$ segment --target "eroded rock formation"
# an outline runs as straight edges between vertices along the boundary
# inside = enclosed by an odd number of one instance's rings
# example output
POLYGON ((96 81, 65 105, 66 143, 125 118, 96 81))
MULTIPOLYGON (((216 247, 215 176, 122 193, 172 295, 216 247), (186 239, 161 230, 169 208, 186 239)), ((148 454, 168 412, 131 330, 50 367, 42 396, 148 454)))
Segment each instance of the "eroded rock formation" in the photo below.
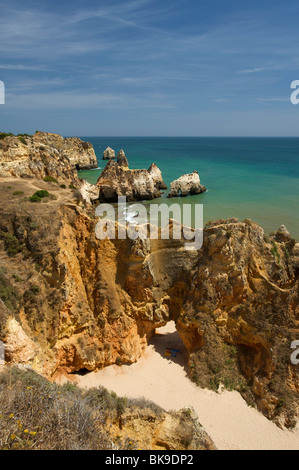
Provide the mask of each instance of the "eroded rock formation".
POLYGON ((125 155, 125 153, 123 149, 121 149, 118 154, 117 157, 117 163, 121 166, 127 168, 129 167, 128 161, 125 155))
POLYGON ((149 408, 140 408, 136 407, 123 412, 121 419, 121 428, 119 424, 119 419, 115 419, 111 424, 111 432, 123 438, 128 438, 133 440, 139 444, 140 448, 152 450, 216 450, 214 443, 200 424, 197 416, 192 409, 188 408, 175 412, 167 413, 163 411, 158 412, 149 408))
POLYGON ((160 197, 161 193, 160 189, 167 188, 162 178, 161 172, 155 164, 152 164, 149 170, 143 169, 136 169, 130 170, 128 166, 128 161, 124 154, 120 154, 118 157, 117 163, 110 159, 97 182, 97 186, 99 189, 99 200, 103 202, 117 202, 119 196, 125 196, 128 201, 141 200, 148 200, 160 197))
POLYGON ((107 147, 103 154, 103 159, 105 160, 114 159, 115 157, 115 152, 111 147, 107 147))
POLYGON ((193 171, 195 172, 189 174, 183 175, 179 178, 171 183, 171 187, 168 196, 169 198, 174 197, 180 196, 185 197, 189 195, 199 194, 206 191, 205 185, 201 185, 199 176, 197 171, 193 171))
POLYGON ((298 246, 282 228, 270 238, 265 237, 262 228, 250 221, 240 222, 234 219, 218 221, 205 227, 203 249, 196 251, 185 251, 183 240, 98 240, 95 236, 96 221, 90 209, 80 208, 73 202, 57 198, 45 204, 31 204, 26 197, 32 194, 32 183, 15 179, 16 190, 22 184, 22 199, 15 200, 7 195, 7 184, 4 179, 0 185, 1 216, 0 229, 0 254, 1 260, 0 281, 1 293, 0 337, 8 348, 10 362, 28 362, 37 370, 50 377, 83 369, 94 370, 108 365, 134 362, 141 356, 156 328, 173 319, 190 355, 190 376, 199 384, 217 389, 220 384, 239 390, 248 402, 255 403, 264 414, 280 423, 292 426, 298 413, 299 370, 290 360, 292 341, 299 338, 298 280, 299 276, 298 246), (29 352, 24 346, 24 337, 29 337, 29 352))
POLYGON ((97 160, 92 145, 77 138, 64 138, 60 135, 41 132, 37 132, 32 136, 24 136, 20 137, 12 136, 8 136, 0 140, 0 177, 12 177, 33 178, 42 179, 48 176, 62 182, 67 181, 78 184, 78 181, 76 169, 88 169, 97 167, 97 160))

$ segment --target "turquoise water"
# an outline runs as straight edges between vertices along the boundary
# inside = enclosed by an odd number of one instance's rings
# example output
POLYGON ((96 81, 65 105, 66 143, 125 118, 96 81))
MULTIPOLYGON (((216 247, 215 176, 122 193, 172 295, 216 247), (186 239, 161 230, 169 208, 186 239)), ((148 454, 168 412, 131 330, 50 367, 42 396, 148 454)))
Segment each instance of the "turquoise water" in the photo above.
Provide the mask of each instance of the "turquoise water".
POLYGON ((166 198, 167 192, 159 199, 153 202, 180 203, 199 203, 204 205, 204 222, 221 218, 237 217, 241 220, 249 218, 258 223, 269 233, 284 223, 294 238, 299 239, 298 211, 299 207, 299 138, 151 138, 113 137, 81 137, 93 144, 101 170, 79 171, 79 177, 84 178, 91 183, 95 183, 106 163, 102 158, 103 152, 108 145, 117 152, 123 148, 129 161, 130 168, 148 168, 152 162, 156 163, 162 172, 164 180, 169 188, 171 182, 183 174, 197 170, 202 183, 207 187, 207 192, 200 195, 170 200, 166 198))

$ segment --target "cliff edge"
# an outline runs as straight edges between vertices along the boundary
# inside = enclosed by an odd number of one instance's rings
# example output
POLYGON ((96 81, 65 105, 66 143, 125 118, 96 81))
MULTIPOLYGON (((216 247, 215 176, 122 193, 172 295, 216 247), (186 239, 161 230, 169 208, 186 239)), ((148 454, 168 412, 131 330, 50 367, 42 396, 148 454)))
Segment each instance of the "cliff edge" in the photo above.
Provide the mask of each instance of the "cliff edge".
POLYGON ((42 179, 46 177, 52 177, 60 182, 69 181, 73 183, 78 182, 78 179, 76 170, 83 169, 97 168, 97 159, 93 147, 89 142, 85 142, 76 137, 64 138, 61 135, 42 132, 36 132, 33 136, 25 135, 26 134, 17 136, 1 134, 0 143, 0 177, 16 177, 42 179))

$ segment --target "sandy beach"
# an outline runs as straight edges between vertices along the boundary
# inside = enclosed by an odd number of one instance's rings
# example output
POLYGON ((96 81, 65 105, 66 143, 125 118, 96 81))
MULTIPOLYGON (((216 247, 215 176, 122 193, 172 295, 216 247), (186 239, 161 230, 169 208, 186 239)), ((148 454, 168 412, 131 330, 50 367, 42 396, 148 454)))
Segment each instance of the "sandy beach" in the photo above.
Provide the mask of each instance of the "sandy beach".
POLYGON ((144 355, 137 363, 130 365, 108 367, 98 372, 93 372, 83 376, 76 375, 75 379, 80 387, 92 387, 103 386, 121 396, 134 397, 144 397, 155 402, 166 410, 178 410, 187 406, 192 406, 197 413, 200 421, 219 450, 299 450, 299 427, 294 432, 282 430, 255 409, 248 406, 239 393, 225 391, 221 393, 216 393, 206 389, 199 388, 188 379, 185 368, 187 353, 177 332, 174 323, 170 322, 163 328, 157 330, 157 335, 153 338, 144 355), (173 348, 181 351, 175 356, 165 356, 166 348, 173 348))

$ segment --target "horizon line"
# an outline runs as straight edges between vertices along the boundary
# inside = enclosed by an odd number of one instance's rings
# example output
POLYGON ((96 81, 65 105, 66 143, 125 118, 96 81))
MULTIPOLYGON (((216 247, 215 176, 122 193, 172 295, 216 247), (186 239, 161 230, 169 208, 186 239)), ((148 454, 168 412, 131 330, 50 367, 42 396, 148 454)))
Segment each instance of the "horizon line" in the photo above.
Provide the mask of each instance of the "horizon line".
MULTIPOLYGON (((232 136, 220 136, 222 135, 216 136, 187 136, 181 135, 183 136, 173 136, 169 135, 161 136, 155 135, 147 136, 125 135, 86 135, 82 134, 78 136, 80 137, 84 137, 111 138, 262 138, 260 139, 267 138, 274 138, 272 139, 287 138, 295 139, 299 138, 299 136, 232 136)), ((65 136, 69 138, 70 135, 65 136)))

